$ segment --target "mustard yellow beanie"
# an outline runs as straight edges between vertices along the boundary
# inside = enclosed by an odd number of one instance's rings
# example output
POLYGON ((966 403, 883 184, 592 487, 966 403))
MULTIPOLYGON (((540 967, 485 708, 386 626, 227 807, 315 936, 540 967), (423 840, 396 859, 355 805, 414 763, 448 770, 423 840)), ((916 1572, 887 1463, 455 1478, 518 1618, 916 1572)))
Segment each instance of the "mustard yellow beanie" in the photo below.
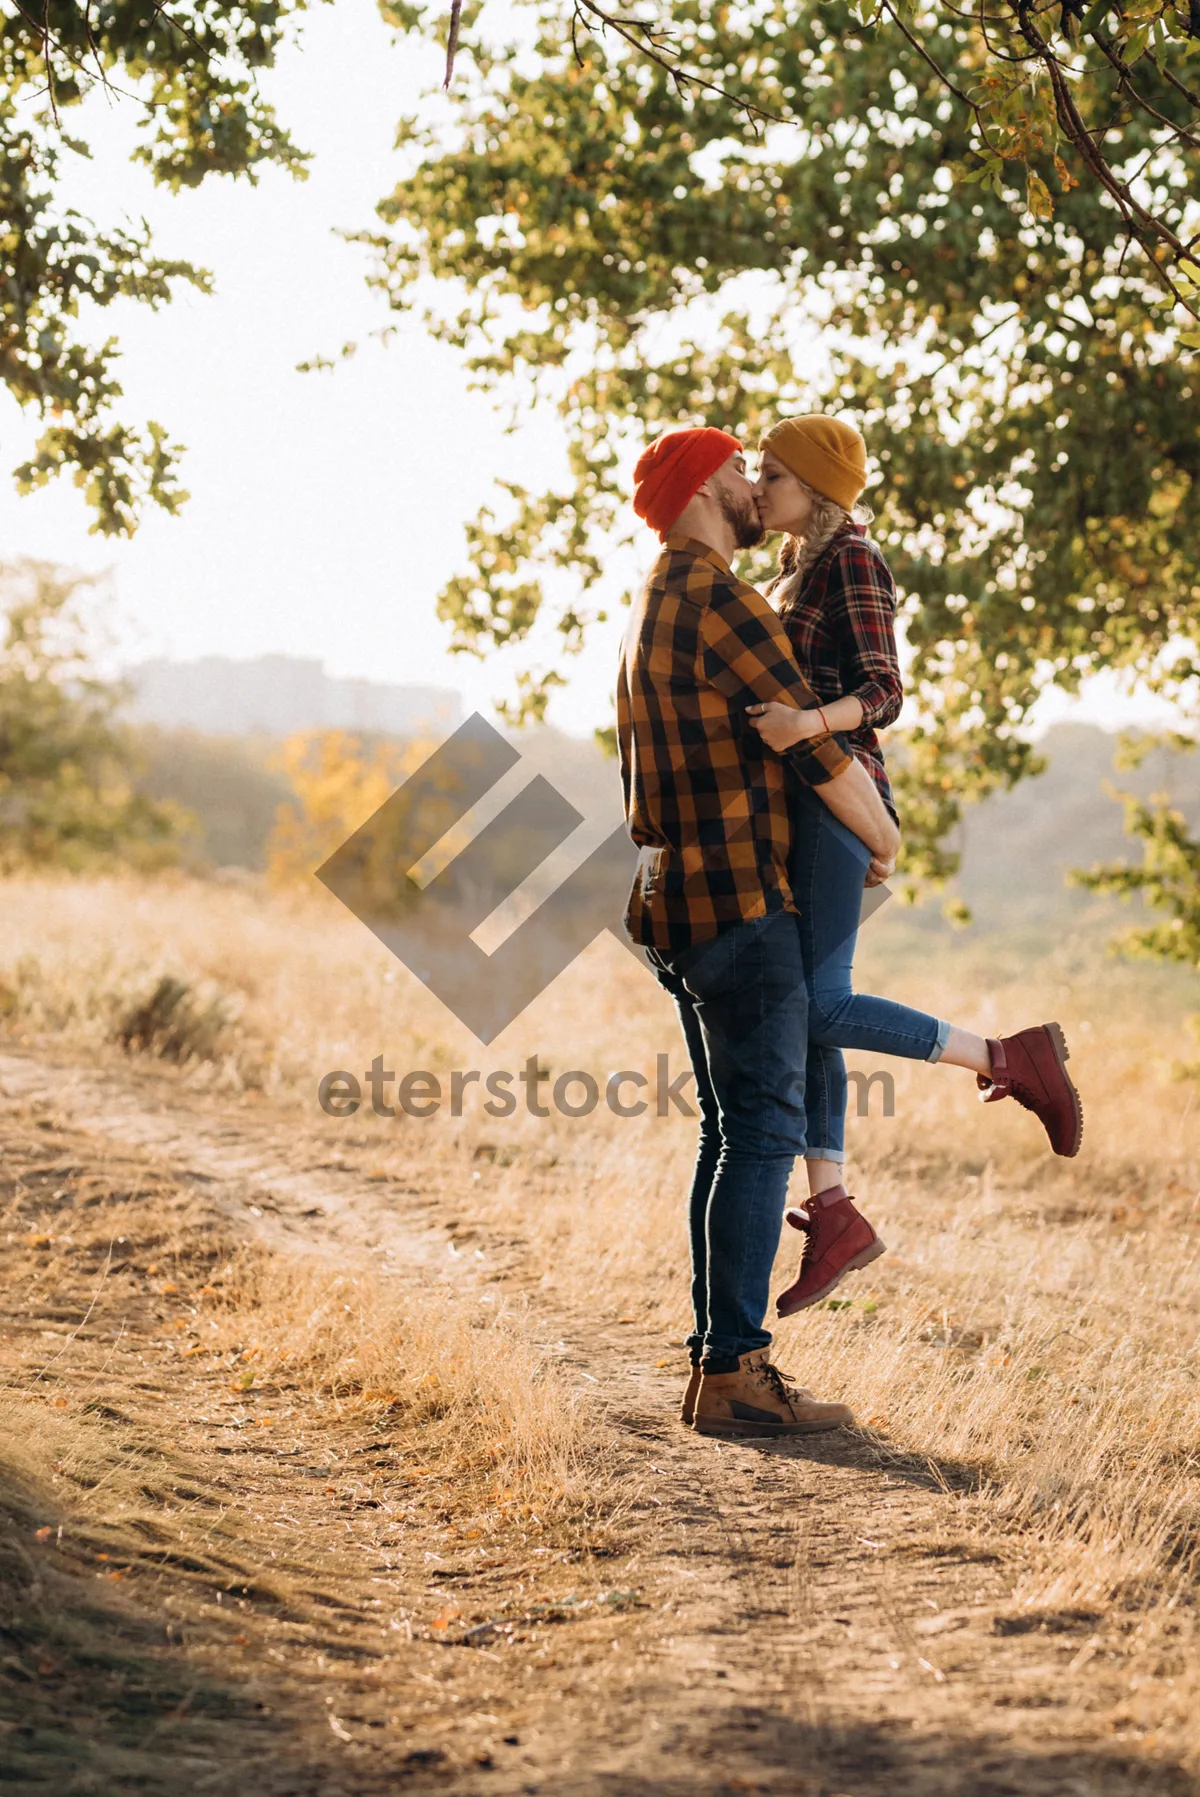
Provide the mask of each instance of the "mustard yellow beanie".
POLYGON ((761 439, 760 450, 769 449, 780 462, 809 486, 850 511, 866 485, 866 455, 864 439, 854 427, 833 417, 814 414, 782 420, 761 439))

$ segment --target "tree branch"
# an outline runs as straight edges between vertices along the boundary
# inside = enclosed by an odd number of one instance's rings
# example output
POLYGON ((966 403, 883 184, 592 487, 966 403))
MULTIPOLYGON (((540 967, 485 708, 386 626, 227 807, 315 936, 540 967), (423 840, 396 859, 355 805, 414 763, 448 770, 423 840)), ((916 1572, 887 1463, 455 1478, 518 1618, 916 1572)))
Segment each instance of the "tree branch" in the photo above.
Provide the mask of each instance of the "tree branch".
POLYGON ((459 38, 461 20, 462 0, 452 0, 447 42, 446 65, 443 83, 443 90, 448 90, 452 80, 459 38))
POLYGON ((1097 33, 1093 38, 1105 57, 1118 74, 1118 86, 1144 111, 1171 132, 1172 136, 1195 149, 1200 149, 1200 141, 1187 126, 1177 126, 1148 102, 1137 90, 1133 82, 1131 66, 1097 33))

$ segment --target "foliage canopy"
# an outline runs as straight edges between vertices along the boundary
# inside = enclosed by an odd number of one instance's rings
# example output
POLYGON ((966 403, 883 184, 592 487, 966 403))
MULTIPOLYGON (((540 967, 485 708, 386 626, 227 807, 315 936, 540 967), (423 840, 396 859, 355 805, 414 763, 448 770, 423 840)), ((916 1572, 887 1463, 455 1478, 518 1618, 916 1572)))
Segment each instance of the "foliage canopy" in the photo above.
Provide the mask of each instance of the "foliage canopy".
MULTIPOLYGON (((1114 667, 1176 694, 1194 691, 1200 635, 1200 564, 1193 521, 1200 464, 1196 372, 1146 257, 1133 253, 1118 204, 1099 182, 1064 178, 1051 212, 1004 161, 977 181, 976 125, 947 92, 940 68, 969 85, 979 60, 979 33, 929 12, 918 35, 883 35, 842 4, 681 0, 672 13, 682 49, 714 86, 689 86, 628 42, 581 43, 561 9, 533 2, 531 41, 506 47, 471 37, 473 68, 456 76, 453 137, 410 120, 400 127, 411 170, 382 204, 375 277, 396 309, 420 308, 434 334, 465 349, 477 379, 502 394, 520 377, 560 411, 570 438, 570 481, 539 494, 508 485, 504 516, 483 513, 469 531, 470 572, 449 583, 439 602, 460 647, 479 653, 522 644, 552 619, 562 649, 525 673, 520 707, 537 715, 562 659, 583 641, 613 542, 633 539, 626 480, 636 446, 668 424, 707 421, 740 431, 749 445, 782 412, 845 409, 862 425, 879 471, 876 532, 897 573, 922 717, 906 763, 908 871, 945 874, 954 864, 940 844, 963 799, 1013 781, 1038 765, 1021 729, 1040 691, 1114 667), (762 125, 739 97, 791 123, 762 125)), ((1200 207, 1200 173, 1136 106, 1121 119, 1123 152, 1162 170, 1161 203, 1181 231, 1200 207)), ((1186 105, 1163 78, 1159 100, 1171 118, 1186 105)))
POLYGON ((123 297, 155 307, 167 302, 180 281, 208 290, 211 277, 189 263, 157 257, 146 223, 103 229, 70 205, 71 158, 90 154, 86 141, 66 129, 73 112, 89 93, 107 90, 116 102, 136 108, 142 123, 135 159, 149 167, 155 181, 178 191, 218 173, 253 178, 262 163, 276 163, 301 176, 305 160, 258 91, 258 73, 271 65, 305 0, 244 0, 233 6, 186 0, 165 7, 136 0, 109 0, 94 9, 68 0, 44 0, 31 9, 19 3, 0 9, 0 378, 20 405, 45 422, 33 456, 16 470, 17 485, 26 492, 66 472, 82 487, 100 533, 131 535, 147 501, 174 512, 185 497, 175 477, 179 451, 158 423, 131 424, 120 417, 116 340, 93 341, 81 320, 123 297))

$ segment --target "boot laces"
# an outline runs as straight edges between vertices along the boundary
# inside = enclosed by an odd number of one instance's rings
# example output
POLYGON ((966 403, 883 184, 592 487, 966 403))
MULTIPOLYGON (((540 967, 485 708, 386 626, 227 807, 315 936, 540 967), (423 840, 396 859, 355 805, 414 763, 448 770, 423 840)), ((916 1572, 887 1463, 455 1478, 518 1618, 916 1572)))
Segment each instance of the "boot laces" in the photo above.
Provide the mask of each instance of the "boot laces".
MULTIPOLYGON (((1015 1038, 1006 1045, 1005 1039, 988 1040, 993 1069, 992 1074, 977 1074, 977 1084, 980 1090, 982 1102, 995 1102, 1011 1096, 1024 1108, 1038 1114, 1044 1096, 1018 1073, 1008 1049, 1015 1044, 1015 1038)), ((1019 1067, 1024 1057, 1028 1066, 1028 1058, 1017 1055, 1016 1060, 1019 1067)))
POLYGON ((1032 1088, 1022 1082, 1014 1081, 1010 1087, 1011 1094, 1022 1107, 1033 1112, 1037 1112, 1039 1108, 1039 1100, 1032 1088))
POLYGON ((996 1102, 1011 1096, 1025 1109, 1036 1112, 1039 1107, 1039 1097, 1027 1083, 1010 1075, 998 1080, 988 1080, 986 1076, 980 1075, 978 1081, 982 1102, 996 1102))
POLYGON ((762 1380, 777 1396, 787 1403, 792 1403, 799 1395, 795 1388, 788 1382, 788 1376, 771 1363, 764 1363, 760 1369, 762 1380))
POLYGON ((795 1225, 803 1235, 800 1263, 801 1267, 813 1257, 817 1230, 816 1218, 812 1211, 806 1212, 796 1211, 791 1214, 796 1218, 795 1225))

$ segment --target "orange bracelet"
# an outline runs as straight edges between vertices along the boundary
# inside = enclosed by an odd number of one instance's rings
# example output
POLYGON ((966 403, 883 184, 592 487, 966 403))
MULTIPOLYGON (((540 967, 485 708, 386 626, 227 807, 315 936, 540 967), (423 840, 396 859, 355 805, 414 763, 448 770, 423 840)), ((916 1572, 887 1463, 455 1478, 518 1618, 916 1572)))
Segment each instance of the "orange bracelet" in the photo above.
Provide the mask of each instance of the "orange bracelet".
POLYGON ((818 714, 821 718, 822 722, 827 733, 832 734, 831 727, 829 726, 822 707, 817 706, 818 714))

